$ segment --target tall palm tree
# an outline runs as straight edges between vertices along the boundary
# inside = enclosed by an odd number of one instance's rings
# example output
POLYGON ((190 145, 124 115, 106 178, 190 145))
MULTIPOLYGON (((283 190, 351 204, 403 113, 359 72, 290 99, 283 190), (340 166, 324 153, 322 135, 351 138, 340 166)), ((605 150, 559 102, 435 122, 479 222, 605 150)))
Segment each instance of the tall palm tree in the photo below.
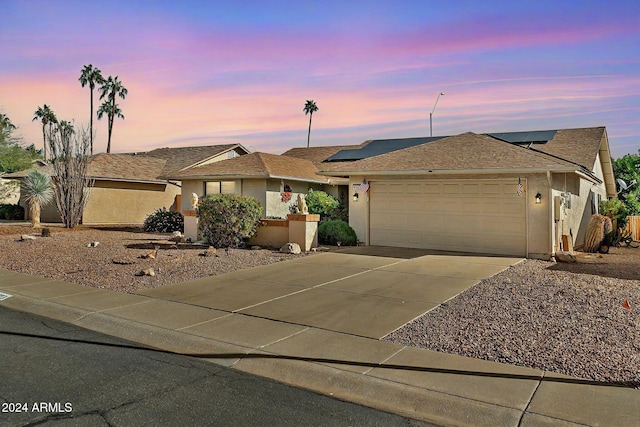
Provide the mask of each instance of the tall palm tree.
POLYGON ((24 193, 25 200, 29 207, 30 216, 33 229, 40 226, 41 207, 49 203, 52 199, 54 195, 51 178, 49 175, 38 170, 32 170, 23 180, 21 189, 24 193))
POLYGON ((117 95, 124 100, 129 91, 123 86, 121 81, 116 77, 109 76, 102 85, 100 89, 101 94, 100 99, 107 98, 105 102, 100 106, 97 113, 99 119, 105 114, 107 114, 108 122, 108 136, 107 153, 110 153, 112 131, 114 118, 116 117, 124 119, 124 116, 115 101, 117 95))
POLYGON ((48 104, 44 104, 44 106, 37 109, 34 114, 32 121, 40 120, 42 124, 43 140, 43 158, 46 162, 47 158, 46 141, 46 135, 45 128, 48 124, 50 132, 53 124, 57 123, 57 119, 55 115, 48 104))
POLYGON ((82 87, 84 87, 88 84, 90 88, 90 145, 91 155, 93 155, 93 110, 94 112, 93 103, 93 94, 96 83, 101 85, 105 83, 105 80, 101 73, 100 69, 99 69, 91 64, 88 65, 85 65, 81 71, 81 75, 79 79, 82 87))
POLYGON ((319 110, 314 100, 307 100, 303 109, 305 115, 309 114, 309 126, 308 135, 307 148, 309 148, 310 136, 312 117, 313 113, 319 110))

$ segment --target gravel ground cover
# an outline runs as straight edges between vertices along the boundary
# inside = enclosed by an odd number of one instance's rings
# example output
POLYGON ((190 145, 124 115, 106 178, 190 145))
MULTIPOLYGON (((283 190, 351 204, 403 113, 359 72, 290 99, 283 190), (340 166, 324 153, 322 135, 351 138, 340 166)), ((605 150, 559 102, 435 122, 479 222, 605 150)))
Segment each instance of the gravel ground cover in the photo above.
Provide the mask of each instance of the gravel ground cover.
POLYGON ((601 258, 592 255, 592 261, 567 265, 535 260, 526 260, 492 277, 486 279, 461 294, 392 333, 383 339, 396 343, 504 363, 530 367, 592 380, 614 383, 640 388, 640 279, 640 249, 615 248, 612 253, 601 258), (578 273, 579 270, 605 272, 606 276, 578 273), (622 279, 614 276, 636 277, 636 280, 622 279), (626 301, 630 310, 624 307, 626 301))
MULTIPOLYGON (((593 380, 624 384, 640 389, 640 249, 612 248, 611 253, 603 255, 578 254, 579 263, 569 264, 527 260, 483 281, 442 305, 385 337, 387 341, 449 353, 540 369, 593 380)), ((0 268, 116 291, 130 292, 271 263, 306 255, 285 255, 276 251, 235 249, 226 254, 223 250, 213 257, 199 256, 205 248, 180 245, 180 250, 167 241, 168 234, 146 233, 137 228, 97 229, 82 227, 72 230, 52 227, 52 237, 20 242, 20 234, 34 234, 30 227, 0 226, 0 268), (160 247, 156 260, 139 258, 154 249, 156 245, 160 247), (154 267, 156 276, 135 276, 138 271, 154 267), (101 242, 97 247, 86 247, 93 241, 101 242)))
POLYGON ((306 255, 290 255, 267 249, 257 250, 242 249, 218 250, 215 256, 201 256, 206 247, 183 244, 178 245, 167 240, 171 234, 145 233, 140 229, 131 228, 117 229, 95 229, 82 227, 71 231, 56 227, 51 228, 51 237, 41 237, 30 228, 0 226, 0 268, 79 284, 91 287, 131 293, 141 290, 268 264, 306 255), (153 267, 156 276, 136 276, 138 272, 153 267), (20 234, 34 234, 37 240, 19 242, 20 234), (159 246, 158 255, 154 260, 141 258, 153 250, 159 246), (87 247, 91 242, 100 242, 96 247, 87 247))

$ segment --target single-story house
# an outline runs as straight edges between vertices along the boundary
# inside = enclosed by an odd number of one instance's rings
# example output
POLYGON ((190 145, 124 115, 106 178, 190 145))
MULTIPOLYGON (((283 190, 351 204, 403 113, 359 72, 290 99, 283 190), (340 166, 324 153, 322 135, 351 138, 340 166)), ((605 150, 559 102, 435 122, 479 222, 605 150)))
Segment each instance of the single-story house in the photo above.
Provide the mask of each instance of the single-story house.
POLYGON ((579 247, 583 244, 588 222, 592 214, 597 213, 599 201, 616 196, 610 151, 605 127, 483 134, 467 133, 446 137, 414 138, 368 141, 359 147, 339 151, 321 163, 319 174, 329 177, 349 179, 350 223, 361 241, 368 245, 407 247, 511 255, 548 259, 561 248, 563 238, 573 240, 574 246, 579 247))
POLYGON ((327 177, 317 174, 318 168, 312 161, 295 157, 257 152, 247 155, 187 169, 163 175, 163 179, 182 181, 182 210, 191 210, 191 195, 195 192, 200 198, 213 194, 234 194, 254 197, 263 205, 263 218, 286 218, 291 206, 296 203, 297 194, 307 194, 309 189, 326 191, 339 197, 340 191, 346 196, 348 179, 327 177))
MULTIPOLYGON (((180 205, 181 182, 160 178, 161 175, 175 173, 179 171, 245 155, 250 151, 238 144, 222 145, 194 147, 162 148, 147 152, 139 153, 111 154, 102 153, 93 156, 89 168, 88 175, 95 180, 89 199, 84 211, 82 220, 82 224, 142 224, 146 216, 160 208, 178 210, 180 205)), ((61 220, 54 203, 43 207, 40 219, 44 222, 60 222, 61 220)), ((8 175, 16 179, 24 178, 29 170, 8 175)), ((52 165, 42 166, 49 175, 53 173, 52 165)), ((20 199, 20 205, 25 206, 24 200, 20 199)))

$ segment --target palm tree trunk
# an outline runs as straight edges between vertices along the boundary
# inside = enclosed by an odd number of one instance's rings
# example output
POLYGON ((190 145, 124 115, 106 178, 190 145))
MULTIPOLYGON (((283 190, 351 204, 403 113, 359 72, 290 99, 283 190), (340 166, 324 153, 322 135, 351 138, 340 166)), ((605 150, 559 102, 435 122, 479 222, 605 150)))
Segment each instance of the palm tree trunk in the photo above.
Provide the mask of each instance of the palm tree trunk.
POLYGON ((308 135, 307 148, 309 148, 310 138, 310 134, 312 119, 312 115, 313 113, 311 111, 310 116, 309 127, 308 131, 308 135))
POLYGON ((45 162, 47 159, 46 138, 45 129, 45 125, 44 123, 42 128, 43 138, 43 156, 45 162))
POLYGON ((114 118, 110 116, 109 118, 108 129, 108 141, 106 153, 110 153, 111 147, 111 141, 113 122, 114 118))
POLYGON ((34 200, 30 204, 30 213, 32 228, 39 228, 40 226, 40 221, 41 211, 40 206, 38 202, 34 200))
POLYGON ((94 147, 93 142, 93 89, 91 89, 90 92, 90 152, 92 156, 93 154, 94 147))

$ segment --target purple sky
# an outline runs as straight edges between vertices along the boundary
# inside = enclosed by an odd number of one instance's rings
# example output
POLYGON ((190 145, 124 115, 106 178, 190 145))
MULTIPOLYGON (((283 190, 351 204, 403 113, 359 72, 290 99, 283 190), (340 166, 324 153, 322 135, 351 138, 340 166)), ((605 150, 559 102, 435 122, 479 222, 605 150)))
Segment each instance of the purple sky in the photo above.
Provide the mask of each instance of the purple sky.
MULTIPOLYGON (((640 1, 451 1, 358 2, 348 1, 296 2, 228 2, 112 1, 108 2, 3 0, 0 33, 0 111, 8 115, 26 142, 42 147, 41 125, 31 120, 38 105, 50 104, 58 118, 89 126, 89 90, 77 81, 83 66, 90 63, 102 70, 104 76, 118 75, 130 94, 118 102, 126 119, 115 121, 112 152, 144 151, 158 147, 239 143, 254 151, 277 153, 306 144, 308 120, 302 110, 306 99, 314 99, 320 109, 313 117, 311 145, 358 144, 368 139, 429 135, 429 117, 439 92, 443 92, 433 117, 433 135, 606 126, 614 158, 640 149, 640 1)), ((94 120, 97 153, 106 150, 107 122, 94 120)))

